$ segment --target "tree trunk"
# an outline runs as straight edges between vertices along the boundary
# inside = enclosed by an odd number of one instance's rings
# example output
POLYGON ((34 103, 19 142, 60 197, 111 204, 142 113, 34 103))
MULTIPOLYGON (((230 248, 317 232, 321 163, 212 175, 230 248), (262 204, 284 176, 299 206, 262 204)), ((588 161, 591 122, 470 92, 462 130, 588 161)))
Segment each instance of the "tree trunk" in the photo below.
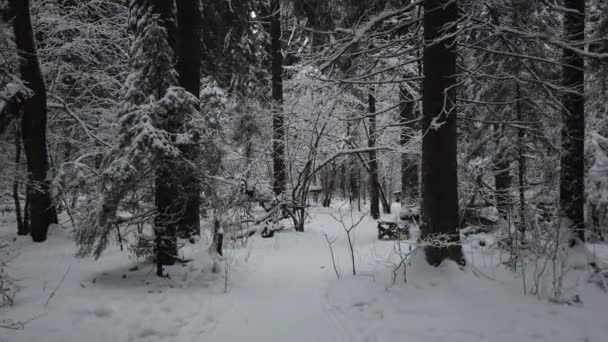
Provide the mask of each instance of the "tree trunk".
MULTIPOLYGON (((585 128, 584 107, 585 103, 584 96, 584 57, 568 49, 563 50, 563 67, 562 71, 563 85, 566 90, 562 97, 563 112, 562 147, 560 178, 560 215, 566 222, 572 231, 573 243, 577 240, 585 242, 584 204, 584 138, 585 128)), ((584 39, 585 9, 584 0, 565 0, 564 27, 564 34, 569 43, 583 50, 584 39)))
POLYGON ((457 28, 458 6, 456 0, 425 0, 423 21, 425 45, 423 56, 424 69, 423 90, 423 112, 422 181, 422 239, 440 239, 446 241, 447 245, 430 245, 425 247, 426 258, 429 264, 437 266, 447 257, 461 264, 465 263, 459 240, 457 165, 456 95, 456 62, 457 58, 455 37, 457 28))
POLYGON ((28 226, 22 216, 20 196, 19 195, 19 184, 20 186, 19 178, 21 167, 21 134, 19 126, 21 124, 16 120, 15 145, 15 172, 13 184, 13 196, 17 226, 18 231, 18 235, 22 236, 29 235, 30 231, 28 226))
POLYGON ((380 202, 382 206, 382 212, 385 214, 389 214, 391 213, 390 202, 391 199, 390 188, 391 187, 387 186, 385 177, 382 177, 382 180, 378 185, 380 197, 380 202))
MULTIPOLYGON (((406 205, 417 205, 419 202, 418 156, 407 153, 402 153, 401 158, 401 183, 402 203, 406 205)), ((400 101, 405 103, 400 104, 400 144, 403 149, 409 144, 411 136, 419 129, 417 123, 407 123, 416 119, 416 115, 414 111, 413 95, 407 93, 405 87, 400 87, 400 101)))
POLYGON ((284 120, 282 111, 283 97, 283 85, 282 81, 283 63, 283 57, 281 49, 281 11, 280 0, 271 0, 270 15, 270 34, 271 42, 270 46, 272 82, 273 136, 273 190, 276 196, 285 192, 286 188, 287 176, 285 164, 285 135, 284 120))
POLYGON ((362 186, 363 181, 361 175, 361 171, 359 167, 357 170, 357 178, 358 182, 357 189, 358 189, 357 196, 357 208, 360 213, 361 209, 361 192, 363 192, 363 198, 365 198, 365 188, 363 187, 362 186))
MULTIPOLYGON (((369 175, 370 179, 369 183, 370 199, 370 216, 375 219, 380 219, 380 210, 379 205, 380 197, 380 193, 378 175, 378 168, 377 155, 376 151, 373 150, 369 152, 369 175)), ((369 127, 368 148, 374 148, 376 144, 376 115, 370 115, 369 120, 369 127)), ((376 100, 373 94, 373 89, 371 89, 368 98, 369 113, 372 114, 376 113, 376 100)))
POLYGON ((157 263, 161 265, 173 265, 176 261, 178 252, 177 247, 177 231, 178 223, 181 218, 183 208, 179 204, 181 203, 176 200, 180 197, 178 185, 176 183, 175 170, 179 167, 174 161, 169 158, 164 158, 158 162, 159 165, 156 171, 155 198, 156 217, 155 218, 155 233, 157 241, 157 263))
MULTIPOLYGON (((179 85, 198 98, 200 93, 201 59, 202 50, 201 41, 202 17, 200 0, 181 0, 177 2, 178 35, 177 50, 177 69, 179 76, 179 85)), ((188 238, 194 235, 200 235, 200 199, 201 191, 200 182, 196 174, 196 170, 189 166, 185 166, 182 184, 182 190, 186 197, 184 213, 179 223, 179 235, 188 238)), ((198 159, 199 153, 197 146, 193 144, 181 149, 187 160, 194 162, 198 159)))
POLYGON ((215 251, 218 255, 223 256, 223 242, 224 232, 222 228, 221 230, 220 222, 218 218, 215 218, 214 223, 213 240, 215 244, 216 249, 215 251))
POLYGON ((47 98, 45 82, 41 70, 36 49, 31 21, 29 0, 10 0, 10 5, 14 15, 13 24, 16 45, 19 57, 19 68, 22 79, 35 94, 23 105, 22 131, 23 143, 27 162, 28 178, 28 188, 30 228, 33 241, 42 242, 46 240, 49 225, 57 219, 50 193, 50 186, 47 175, 49 168, 46 133, 47 115, 47 98))
MULTIPOLYGON (((347 160, 348 166, 348 170, 349 194, 349 200, 352 208, 354 201, 357 201, 359 209, 360 211, 360 182, 359 178, 360 170, 359 166, 357 163, 357 156, 349 156, 347 160)), ((348 120, 346 128, 347 132, 347 137, 350 145, 355 140, 356 124, 354 127, 350 120, 348 120)))
POLYGON ((346 199, 348 195, 347 194, 347 170, 346 165, 347 164, 343 163, 340 166, 340 188, 341 198, 346 199))
MULTIPOLYGON (((510 194, 512 177, 510 172, 511 164, 510 155, 509 157, 507 143, 503 143, 506 136, 506 126, 496 124, 494 128, 497 140, 497 151, 493 162, 493 166, 495 189, 496 207, 501 217, 506 220, 511 210, 510 206, 511 206, 510 194)), ((517 105, 519 109, 519 103, 517 105)))
POLYGON ((335 187, 335 182, 337 175, 337 169, 335 163, 331 162, 321 173, 321 181, 323 188, 323 194, 322 207, 330 207, 335 187))
POLYGON ((360 182, 359 177, 360 171, 357 164, 356 160, 352 157, 349 161, 349 172, 348 179, 349 177, 350 200, 351 206, 355 201, 359 203, 360 195, 359 186, 360 182))
MULTIPOLYGON (((526 231, 527 223, 527 215, 525 195, 526 187, 526 176, 527 172, 524 141, 525 135, 524 128, 520 127, 518 130, 518 177, 519 199, 519 222, 518 229, 522 234, 522 238, 526 231)), ((516 83, 515 91, 516 99, 518 99, 516 106, 516 112, 518 122, 523 122, 524 118, 524 114, 522 110, 521 97, 521 91, 519 83, 516 83)))

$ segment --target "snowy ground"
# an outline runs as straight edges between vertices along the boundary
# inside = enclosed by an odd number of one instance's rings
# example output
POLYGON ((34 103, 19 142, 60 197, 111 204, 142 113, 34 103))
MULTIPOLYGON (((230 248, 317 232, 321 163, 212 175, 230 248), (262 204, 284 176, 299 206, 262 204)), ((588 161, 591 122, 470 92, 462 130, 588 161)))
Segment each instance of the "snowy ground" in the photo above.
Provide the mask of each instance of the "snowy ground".
MULTIPOLYGON (((116 248, 104 254, 100 260, 73 258, 75 247, 67 232, 56 227, 46 244, 34 244, 24 237, 10 243, 8 271, 18 279, 22 288, 13 307, 0 309, 0 325, 18 321, 28 322, 22 330, 0 328, 0 342, 44 341, 48 342, 199 341, 329 341, 451 341, 552 341, 606 341, 608 334, 608 295, 581 280, 579 286, 583 306, 558 305, 523 294, 521 279, 495 266, 495 253, 467 246, 470 267, 463 271, 449 263, 434 270, 415 258, 407 273, 407 284, 400 278, 396 284, 392 283, 395 241, 377 241, 374 221, 366 219, 356 231, 357 276, 350 275, 350 263, 345 236, 341 227, 328 214, 334 210, 316 209, 305 233, 283 232, 268 240, 253 236, 245 247, 227 251, 228 272, 212 273, 206 243, 186 247, 184 255, 195 260, 187 265, 168 267, 171 279, 156 278, 153 265, 131 261, 116 248), (337 239, 333 247, 342 279, 336 278, 323 232, 337 239)), ((13 238, 15 226, 3 224, 0 229, 0 239, 13 238)))

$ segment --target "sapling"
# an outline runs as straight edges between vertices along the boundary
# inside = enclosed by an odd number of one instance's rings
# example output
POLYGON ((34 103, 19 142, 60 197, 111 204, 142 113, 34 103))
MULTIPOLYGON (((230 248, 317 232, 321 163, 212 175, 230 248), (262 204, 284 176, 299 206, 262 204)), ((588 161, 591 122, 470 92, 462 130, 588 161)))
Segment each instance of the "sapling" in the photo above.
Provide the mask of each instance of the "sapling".
POLYGON ((344 214, 341 208, 338 209, 339 216, 330 215, 333 219, 340 223, 343 229, 346 234, 349 250, 349 254, 351 262, 352 270, 352 274, 356 276, 356 267, 354 247, 354 232, 357 227, 363 220, 367 215, 366 213, 360 215, 356 222, 353 214, 353 210, 352 206, 349 206, 348 217, 344 214))

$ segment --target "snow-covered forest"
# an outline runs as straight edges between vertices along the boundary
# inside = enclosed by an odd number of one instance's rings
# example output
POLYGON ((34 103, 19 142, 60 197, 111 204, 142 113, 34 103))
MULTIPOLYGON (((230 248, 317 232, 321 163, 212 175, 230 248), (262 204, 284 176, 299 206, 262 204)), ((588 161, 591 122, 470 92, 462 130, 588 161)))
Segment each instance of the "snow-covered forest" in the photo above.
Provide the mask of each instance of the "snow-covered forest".
POLYGON ((608 0, 0 0, 0 342, 141 341, 506 341, 608 341, 608 0))

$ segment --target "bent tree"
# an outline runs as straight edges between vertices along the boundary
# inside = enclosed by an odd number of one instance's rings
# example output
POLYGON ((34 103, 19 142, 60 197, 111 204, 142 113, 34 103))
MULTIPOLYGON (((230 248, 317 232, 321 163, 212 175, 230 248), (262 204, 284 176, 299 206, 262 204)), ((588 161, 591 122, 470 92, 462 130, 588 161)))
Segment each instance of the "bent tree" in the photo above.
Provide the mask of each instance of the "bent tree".
POLYGON ((425 0, 424 5, 424 16, 423 21, 425 45, 423 55, 423 67, 424 71, 423 88, 422 197, 422 238, 430 243, 425 248, 426 257, 429 264, 437 266, 447 257, 461 264, 465 264, 459 240, 457 169, 456 93, 456 67, 457 55, 455 37, 457 28, 458 6, 456 0, 425 0))
POLYGON ((49 166, 46 134, 47 128, 47 96, 45 82, 42 74, 35 44, 30 12, 29 0, 10 0, 9 4, 14 16, 13 23, 15 42, 19 57, 19 70, 24 83, 32 90, 33 96, 23 105, 23 115, 21 123, 21 131, 27 163, 28 178, 27 193, 29 209, 31 236, 34 242, 41 242, 46 241, 49 225, 57 222, 56 212, 50 194, 50 183, 48 179, 49 166))

